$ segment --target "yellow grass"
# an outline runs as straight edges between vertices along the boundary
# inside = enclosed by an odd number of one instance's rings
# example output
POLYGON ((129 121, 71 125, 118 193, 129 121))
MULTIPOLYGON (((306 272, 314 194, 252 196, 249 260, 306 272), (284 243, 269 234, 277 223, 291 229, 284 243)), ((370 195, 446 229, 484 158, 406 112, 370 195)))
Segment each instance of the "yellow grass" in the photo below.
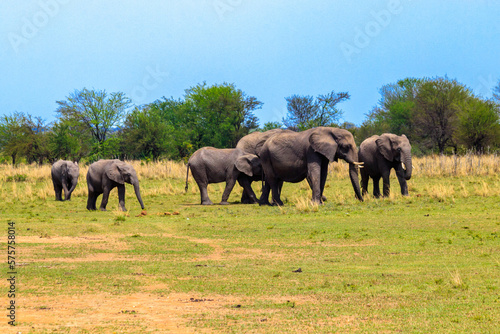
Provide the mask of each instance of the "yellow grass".
MULTIPOLYGON (((500 157, 496 155, 474 155, 470 154, 463 156, 440 156, 436 155, 413 159, 413 173, 412 180, 422 177, 440 177, 495 176, 500 175, 500 157)), ((0 165, 0 195, 8 201, 19 200, 24 200, 28 201, 34 198, 45 199, 54 197, 54 192, 50 174, 51 165, 42 166, 21 164, 15 167, 8 165, 0 165), (27 177, 24 182, 12 182, 19 175, 27 177)), ((186 180, 186 166, 184 162, 164 161, 147 163, 140 161, 128 161, 135 169, 142 183, 147 180, 164 180, 163 184, 150 187, 142 187, 143 196, 156 195, 178 195, 184 193, 184 187, 180 188, 171 184, 171 180, 186 180)), ((480 184, 468 185, 462 181, 460 189, 444 184, 429 186, 424 186, 422 190, 430 196, 439 200, 451 199, 455 196, 466 197, 470 195, 486 196, 500 195, 500 190, 484 181, 480 184)), ((341 160, 336 163, 331 163, 329 167, 329 179, 349 179, 348 164, 341 160)), ((80 165, 80 172, 79 183, 72 196, 87 196, 86 177, 88 166, 80 165)), ((309 210, 307 202, 303 199, 296 198, 292 199, 301 210, 309 210)), ((190 172, 189 179, 189 192, 198 193, 198 188, 190 172)), ((298 186, 301 192, 300 197, 309 191, 308 184, 304 181, 298 186)), ((339 192, 334 195, 337 202, 341 204, 345 199, 345 193, 339 192)), ((211 185, 212 191, 216 189, 221 193, 224 188, 224 184, 211 185)), ((410 192, 417 192, 413 187, 410 180, 410 192)), ((234 191, 239 191, 239 187, 235 187, 234 191)), ((395 200, 390 197, 386 200, 395 200)))

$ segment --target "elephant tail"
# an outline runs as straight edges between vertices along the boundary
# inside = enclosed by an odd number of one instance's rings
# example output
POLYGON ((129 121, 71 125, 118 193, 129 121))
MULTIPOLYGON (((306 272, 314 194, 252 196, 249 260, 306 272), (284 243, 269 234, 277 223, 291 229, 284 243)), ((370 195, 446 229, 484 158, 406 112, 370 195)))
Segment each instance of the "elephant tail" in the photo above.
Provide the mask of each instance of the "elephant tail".
POLYGON ((188 180, 190 165, 188 161, 187 168, 186 177, 185 192, 187 192, 188 188, 188 180))

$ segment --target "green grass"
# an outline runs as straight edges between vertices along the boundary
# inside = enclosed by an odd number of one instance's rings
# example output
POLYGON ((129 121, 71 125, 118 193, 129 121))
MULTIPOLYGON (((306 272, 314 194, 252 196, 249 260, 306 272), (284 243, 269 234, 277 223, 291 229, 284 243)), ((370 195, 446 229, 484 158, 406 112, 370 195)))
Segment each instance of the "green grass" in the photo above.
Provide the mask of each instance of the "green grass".
MULTIPOLYGON (((391 198, 377 200, 369 197, 363 203, 356 201, 348 179, 328 179, 325 194, 329 201, 317 208, 295 205, 297 198, 310 198, 310 191, 306 185, 285 184, 283 191, 284 207, 260 207, 256 205, 199 206, 199 192, 185 192, 182 179, 168 179, 177 194, 143 196, 147 214, 142 216, 132 188, 127 185, 127 216, 117 211, 118 203, 116 190, 111 194, 107 212, 87 212, 85 195, 74 196, 71 202, 55 202, 51 196, 41 200, 35 196, 0 203, 0 212, 5 231, 9 221, 16 221, 18 275, 19 315, 57 314, 59 307, 50 303, 73 297, 96 296, 119 301, 111 316, 96 323, 74 328, 60 317, 38 323, 20 320, 19 325, 27 332, 132 332, 161 331, 151 319, 166 318, 170 315, 145 308, 131 309, 125 299, 140 297, 165 304, 169 295, 182 300, 174 321, 184 329, 230 333, 377 332, 445 333, 452 332, 489 333, 496 332, 500 318, 500 203, 498 176, 444 177, 416 177, 409 182, 411 197, 398 196, 397 180, 392 179, 391 198), (180 215, 163 215, 167 212, 179 211, 180 215)), ((66 314, 69 320, 75 313, 90 317, 97 312, 93 305, 77 305, 66 314)), ((147 179, 140 181, 143 193, 161 187, 167 181, 147 179)), ((221 196, 220 186, 216 185, 208 189, 212 201, 217 202, 221 196)), ((236 186, 229 201, 238 202, 242 191, 236 186)), ((31 184, 33 192, 47 184, 42 180, 31 184)))

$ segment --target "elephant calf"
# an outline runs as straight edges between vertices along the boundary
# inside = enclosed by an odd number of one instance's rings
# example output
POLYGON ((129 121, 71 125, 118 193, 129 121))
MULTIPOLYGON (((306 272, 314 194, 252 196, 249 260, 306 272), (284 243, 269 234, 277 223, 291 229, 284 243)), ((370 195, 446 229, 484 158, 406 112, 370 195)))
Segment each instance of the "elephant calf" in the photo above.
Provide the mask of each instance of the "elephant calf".
POLYGON ((72 193, 76 187, 78 181, 79 173, 79 167, 77 163, 70 161, 63 160, 59 160, 53 164, 51 171, 51 175, 55 192, 55 197, 57 201, 63 201, 62 196, 62 192, 64 189, 64 194, 65 200, 70 200, 72 193))
POLYGON ((143 210, 145 208, 141 197, 138 178, 136 172, 132 166, 119 160, 115 159, 116 160, 100 160, 90 165, 87 175, 88 194, 87 209, 90 210, 97 210, 96 205, 97 197, 102 194, 103 196, 100 208, 101 211, 106 211, 106 207, 108 202, 110 191, 117 186, 118 190, 119 204, 122 211, 127 211, 125 207, 125 182, 126 182, 134 186, 135 194, 143 210))
POLYGON ((187 165, 186 184, 186 192, 188 187, 188 177, 190 167, 193 176, 198 185, 200 192, 202 205, 209 205, 213 204, 208 196, 207 189, 208 184, 213 183, 226 182, 226 186, 220 204, 228 204, 227 200, 237 180, 252 203, 256 203, 257 199, 250 185, 252 178, 261 178, 262 170, 260 160, 256 155, 250 154, 245 154, 241 149, 219 149, 211 147, 205 147, 196 151, 190 158, 187 165))
POLYGON ((359 151, 359 161, 364 163, 364 168, 361 169, 361 182, 363 194, 367 193, 369 178, 373 178, 373 193, 374 197, 380 197, 379 179, 383 178, 383 196, 389 196, 390 192, 390 173, 391 169, 395 169, 397 177, 399 181, 402 195, 408 195, 408 188, 406 180, 410 180, 412 173, 412 167, 411 146, 408 139, 405 135, 399 136, 389 133, 385 133, 379 136, 375 135, 368 138, 361 143, 359 151))

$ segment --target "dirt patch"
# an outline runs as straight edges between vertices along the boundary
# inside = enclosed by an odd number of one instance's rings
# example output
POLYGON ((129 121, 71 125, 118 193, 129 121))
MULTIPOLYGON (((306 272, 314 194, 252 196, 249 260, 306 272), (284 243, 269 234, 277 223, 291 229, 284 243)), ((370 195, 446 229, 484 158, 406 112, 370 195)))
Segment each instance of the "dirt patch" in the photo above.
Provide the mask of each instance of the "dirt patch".
POLYGON ((180 333, 211 332, 193 328, 189 328, 185 325, 191 315, 218 309, 226 305, 229 301, 222 297, 202 297, 178 293, 162 296, 146 293, 136 293, 125 296, 118 296, 107 294, 76 295, 72 296, 63 295, 59 296, 31 296, 25 299, 20 299, 19 304, 23 306, 18 312, 19 326, 15 327, 17 332, 26 332, 30 330, 36 332, 46 330, 59 331, 64 329, 73 332, 84 330, 91 332, 119 332, 142 331, 147 332, 151 331, 180 333))

